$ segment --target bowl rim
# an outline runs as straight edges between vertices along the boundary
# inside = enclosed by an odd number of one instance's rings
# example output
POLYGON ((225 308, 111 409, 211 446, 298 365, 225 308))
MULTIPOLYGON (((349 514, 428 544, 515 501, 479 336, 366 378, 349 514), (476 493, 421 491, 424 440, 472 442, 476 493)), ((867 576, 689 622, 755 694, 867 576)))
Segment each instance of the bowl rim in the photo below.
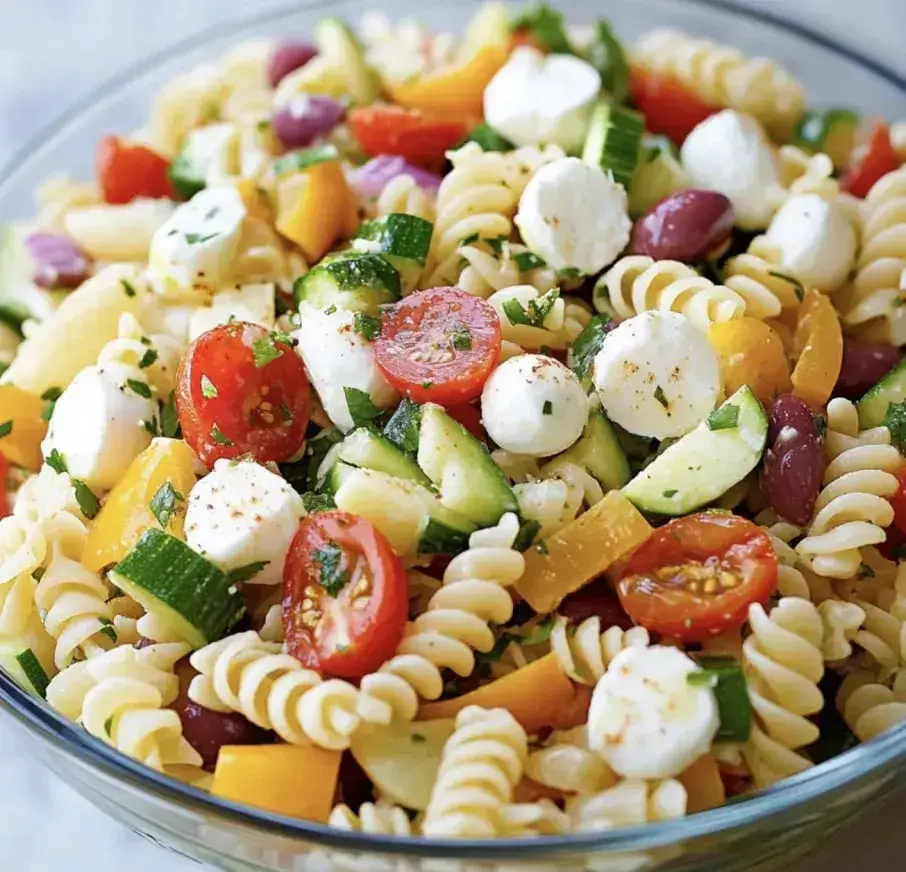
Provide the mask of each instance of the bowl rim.
MULTIPOLYGON (((85 732, 20 687, 0 669, 0 706, 32 734, 37 733, 61 752, 164 801, 259 832, 333 848, 427 858, 503 860, 538 858, 544 854, 649 850, 727 832, 772 819, 847 785, 865 781, 896 759, 906 756, 906 723, 750 797, 678 820, 599 832, 532 838, 461 840, 365 834, 282 816, 251 806, 222 799, 152 770, 85 732)), ((92 113, 133 86, 140 77, 217 39, 296 14, 336 6, 331 0, 299 0, 291 4, 276 5, 220 23, 161 49, 128 66, 89 91, 30 138, 0 169, 0 201, 11 186, 75 127, 81 126, 92 113)), ((707 8, 727 17, 747 19, 801 39, 848 60, 896 87, 906 96, 906 77, 837 39, 775 13, 734 0, 731 5, 720 0, 680 0, 687 6, 707 8)))

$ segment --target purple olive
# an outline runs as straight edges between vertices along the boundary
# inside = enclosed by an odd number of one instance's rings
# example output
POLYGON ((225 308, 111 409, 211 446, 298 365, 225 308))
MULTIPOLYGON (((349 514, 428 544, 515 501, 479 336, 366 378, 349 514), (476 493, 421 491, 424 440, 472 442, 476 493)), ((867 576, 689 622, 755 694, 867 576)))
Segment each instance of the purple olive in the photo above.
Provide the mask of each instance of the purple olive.
POLYGON ((317 49, 310 44, 299 40, 283 42, 276 47, 268 62, 267 71, 268 80, 272 88, 276 88, 283 79, 292 72, 304 66, 318 54, 317 49))
POLYGON ((296 98, 275 113, 272 120, 274 130, 284 147, 289 149, 305 147, 311 144, 314 140, 331 132, 345 117, 345 108, 341 103, 327 96, 307 96, 303 95, 296 98))
POLYGON ((845 338, 844 343, 841 370, 833 392, 833 396, 857 399, 863 395, 896 365, 900 362, 903 353, 893 345, 871 343, 845 338))
POLYGON ((822 483, 825 469, 825 457, 814 414, 804 401, 792 395, 782 395, 776 399, 768 410, 769 422, 766 451, 762 462, 761 483, 762 490, 770 505, 780 517, 799 526, 804 526, 810 522, 822 483))
POLYGON ((27 235, 24 240, 26 250, 34 262, 35 270, 33 277, 34 283, 43 288, 76 288, 89 276, 91 264, 90 259, 70 238, 62 234, 43 232, 35 232, 27 235))
POLYGON ((734 226, 734 215, 731 201, 722 194, 707 190, 690 189, 671 194, 634 223, 630 253, 649 256, 658 260, 675 260, 692 263, 703 260, 724 245, 730 237, 734 226))

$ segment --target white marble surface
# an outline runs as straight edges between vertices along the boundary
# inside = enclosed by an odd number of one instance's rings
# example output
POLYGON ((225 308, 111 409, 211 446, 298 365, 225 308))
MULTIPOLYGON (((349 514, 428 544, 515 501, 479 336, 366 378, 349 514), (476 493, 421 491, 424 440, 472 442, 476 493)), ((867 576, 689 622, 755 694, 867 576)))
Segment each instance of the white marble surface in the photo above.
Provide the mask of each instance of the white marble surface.
MULTIPOLYGON (((246 15, 257 4, 252 0, 0 0, 0 163, 74 99, 138 57, 215 23, 246 15)), ((200 867, 163 852, 115 824, 30 760, 4 719, 0 722, 0 868, 25 872, 122 872, 198 872, 200 867)), ((759 0, 749 2, 801 20, 859 47, 871 44, 876 55, 906 74, 906 54, 902 49, 906 18, 906 0, 759 0)), ((852 870, 882 872, 903 869, 906 852, 906 797, 856 830, 835 836, 792 872, 842 872, 852 870)))

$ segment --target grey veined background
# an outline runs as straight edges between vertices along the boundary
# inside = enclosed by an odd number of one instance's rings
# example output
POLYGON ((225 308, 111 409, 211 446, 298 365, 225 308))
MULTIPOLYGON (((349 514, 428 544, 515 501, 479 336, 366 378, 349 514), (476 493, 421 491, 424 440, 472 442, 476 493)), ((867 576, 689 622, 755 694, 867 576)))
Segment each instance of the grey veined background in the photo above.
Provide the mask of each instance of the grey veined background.
MULTIPOLYGON (((142 57, 210 27, 277 4, 261 0, 0 0, 0 165, 77 98, 142 57)), ((29 759, 26 749, 9 733, 5 721, 0 718, 0 849, 3 855, 2 868, 22 872, 140 872, 196 872, 202 868, 159 850, 105 817, 29 759)), ((868 50, 902 74, 906 74, 906 0, 748 0, 748 4, 797 20, 864 51, 868 50)), ((906 848, 906 797, 854 831, 837 835, 791 872, 889 872, 902 869, 906 848)))

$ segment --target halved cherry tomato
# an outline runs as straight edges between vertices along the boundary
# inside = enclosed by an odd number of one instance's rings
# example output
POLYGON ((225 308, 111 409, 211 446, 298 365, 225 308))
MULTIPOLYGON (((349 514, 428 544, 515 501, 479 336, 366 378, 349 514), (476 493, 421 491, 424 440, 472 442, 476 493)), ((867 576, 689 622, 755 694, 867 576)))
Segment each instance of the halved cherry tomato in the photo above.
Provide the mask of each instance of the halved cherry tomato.
POLYGON ((906 463, 897 474, 899 485, 898 492, 888 499, 894 511, 894 518, 893 525, 901 532, 906 534, 906 463))
POLYGON ((777 583, 777 560, 766 532, 748 520, 721 512, 704 512, 673 520, 655 531, 630 559, 616 586, 623 606, 635 623, 668 637, 691 641, 700 641, 741 625, 746 618, 749 605, 756 602, 766 604, 777 583))
POLYGON ((720 109, 709 105, 688 90, 675 78, 633 69, 630 85, 637 109, 644 114, 647 129, 652 133, 665 135, 679 147, 697 125, 720 109))
POLYGON ((899 168, 903 161, 891 142, 889 128, 884 122, 878 122, 873 129, 869 141, 867 151, 852 165, 845 170, 840 181, 841 189, 859 198, 865 198, 875 183, 883 176, 899 168))
POLYGON ((383 312, 381 333, 375 342, 376 361, 385 378, 399 391, 417 402, 435 402, 447 407, 467 403, 479 396, 483 386, 498 360, 501 346, 501 330, 498 316, 490 304, 457 288, 443 287, 417 292, 383 312))
POLYGON ((408 610, 408 593, 405 568, 385 537, 367 520, 346 512, 330 511, 310 516, 302 521, 290 547, 284 567, 282 609, 288 652, 306 666, 328 676, 356 679, 376 670, 393 655, 402 637, 408 610))
POLYGON ((8 489, 8 481, 9 465, 7 460, 4 455, 0 454, 0 519, 11 514, 11 508, 8 489))
POLYGON ((96 169, 104 201, 111 204, 126 204, 139 197, 158 198, 175 198, 168 176, 170 162, 145 146, 126 142, 115 136, 106 136, 99 143, 96 158, 96 169))
POLYGON ((199 336, 190 346, 182 360, 177 374, 176 407, 185 440, 209 469, 217 459, 250 454, 260 462, 290 460, 302 446, 309 419, 310 387, 303 363, 292 347, 259 325, 241 322, 219 326, 199 336))
POLYGON ((479 410, 475 405, 465 404, 450 407, 446 409, 447 413, 466 428, 469 432, 482 442, 486 440, 486 433, 481 420, 481 414, 479 410))
POLYGON ((442 163, 447 150, 464 138, 468 131, 465 121, 445 119, 431 119, 419 111, 393 106, 376 105, 352 110, 348 115, 348 121, 354 135, 366 153, 371 156, 386 154, 400 156, 415 164, 430 166, 442 163))

